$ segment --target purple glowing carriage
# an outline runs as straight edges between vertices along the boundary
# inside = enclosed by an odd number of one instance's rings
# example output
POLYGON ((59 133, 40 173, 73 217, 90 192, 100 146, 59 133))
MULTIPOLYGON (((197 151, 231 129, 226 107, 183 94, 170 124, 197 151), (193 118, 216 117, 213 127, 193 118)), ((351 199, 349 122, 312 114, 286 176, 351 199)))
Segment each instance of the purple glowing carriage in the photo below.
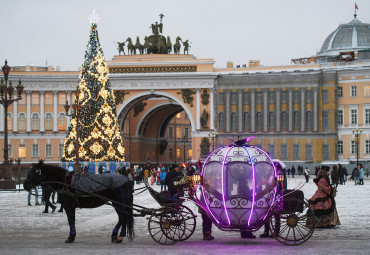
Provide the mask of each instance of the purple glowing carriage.
MULTIPOLYGON (((209 155, 203 165, 201 174, 183 178, 174 181, 182 198, 170 206, 182 216, 171 222, 158 219, 153 224, 161 225, 162 231, 166 237, 164 241, 158 239, 152 233, 149 219, 149 230, 154 240, 162 244, 169 244, 189 238, 194 233, 196 222, 195 217, 189 208, 183 206, 181 202, 186 199, 192 201, 209 215, 215 225, 221 230, 244 231, 255 231, 261 228, 265 223, 269 224, 271 234, 280 242, 286 245, 300 245, 309 239, 313 233, 316 219, 313 212, 304 198, 302 190, 284 190, 282 182, 285 176, 280 162, 272 160, 264 150, 258 147, 246 144, 254 137, 233 142, 234 144, 218 148, 209 155), (166 231, 172 228, 177 234, 166 231)), ((169 205, 165 203, 161 206, 167 207, 169 205)))

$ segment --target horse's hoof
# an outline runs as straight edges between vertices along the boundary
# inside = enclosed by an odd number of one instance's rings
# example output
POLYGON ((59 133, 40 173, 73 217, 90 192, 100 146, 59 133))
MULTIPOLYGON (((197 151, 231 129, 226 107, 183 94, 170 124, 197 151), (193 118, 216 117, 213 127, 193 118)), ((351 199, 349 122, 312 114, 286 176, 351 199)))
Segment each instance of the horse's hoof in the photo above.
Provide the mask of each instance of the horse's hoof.
POLYGON ((72 239, 69 238, 65 240, 65 243, 73 243, 74 242, 74 238, 72 239))
POLYGON ((123 237, 117 237, 115 241, 113 242, 116 243, 122 243, 123 239, 123 237))

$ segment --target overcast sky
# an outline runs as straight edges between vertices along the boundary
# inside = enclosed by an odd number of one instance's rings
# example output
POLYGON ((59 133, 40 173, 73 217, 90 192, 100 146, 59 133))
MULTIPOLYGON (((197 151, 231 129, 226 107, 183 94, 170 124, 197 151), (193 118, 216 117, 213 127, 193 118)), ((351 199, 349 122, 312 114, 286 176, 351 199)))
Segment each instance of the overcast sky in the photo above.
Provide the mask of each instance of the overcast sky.
MULTIPOLYGON (((319 51, 326 37, 342 23, 347 23, 353 19, 355 1, 351 0, 187 0, 180 1, 174 0, 67 0, 2 0, 0 8, 0 65, 7 58, 10 66, 30 64, 60 66, 62 70, 76 70, 82 65, 91 27, 88 18, 94 9, 101 18, 98 24, 99 37, 105 57, 108 60, 119 54, 113 42, 123 41, 130 37, 134 40, 139 36, 142 44, 144 36, 151 34, 150 25, 159 20, 159 14, 163 13, 163 36, 170 36, 173 43, 178 35, 184 40, 188 39, 191 44, 189 53, 198 58, 214 58, 216 67, 225 67, 228 60, 237 65, 247 64, 249 60, 259 59, 262 65, 289 65, 292 58, 309 57, 319 51)), ((359 21, 370 24, 370 0, 357 0, 359 21)))

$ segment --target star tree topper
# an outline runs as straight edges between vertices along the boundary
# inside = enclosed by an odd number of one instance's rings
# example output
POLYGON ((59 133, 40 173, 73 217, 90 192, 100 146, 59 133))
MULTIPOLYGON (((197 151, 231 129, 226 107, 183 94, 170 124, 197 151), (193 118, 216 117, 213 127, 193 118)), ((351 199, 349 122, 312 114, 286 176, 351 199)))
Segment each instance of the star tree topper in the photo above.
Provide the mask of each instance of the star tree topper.
POLYGON ((95 13, 95 9, 94 8, 92 15, 91 13, 88 19, 90 22, 90 23, 95 24, 99 23, 98 22, 101 18, 95 13))

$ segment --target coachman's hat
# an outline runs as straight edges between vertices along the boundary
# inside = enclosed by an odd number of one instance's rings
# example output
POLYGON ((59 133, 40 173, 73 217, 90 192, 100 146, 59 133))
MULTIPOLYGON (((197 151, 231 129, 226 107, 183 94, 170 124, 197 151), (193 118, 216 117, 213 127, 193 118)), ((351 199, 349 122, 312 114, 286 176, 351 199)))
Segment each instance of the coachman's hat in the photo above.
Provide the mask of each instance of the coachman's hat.
POLYGON ((321 170, 322 169, 325 171, 329 171, 330 169, 330 167, 328 166, 321 166, 321 170))

